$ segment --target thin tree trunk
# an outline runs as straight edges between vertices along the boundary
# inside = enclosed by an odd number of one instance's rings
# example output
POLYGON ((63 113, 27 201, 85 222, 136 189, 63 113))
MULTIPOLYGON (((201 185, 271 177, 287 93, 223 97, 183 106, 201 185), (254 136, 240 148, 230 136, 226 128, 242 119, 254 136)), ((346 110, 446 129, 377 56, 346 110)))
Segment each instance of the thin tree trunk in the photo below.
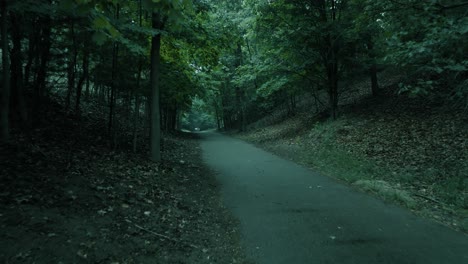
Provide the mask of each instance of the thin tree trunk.
MULTIPOLYGON (((159 100, 160 96, 160 79, 159 81, 160 73, 160 57, 161 37, 160 33, 152 37, 151 52, 151 72, 150 76, 151 90, 151 107, 150 134, 150 157, 152 161, 157 162, 161 162, 161 139, 160 108, 160 104, 159 100)), ((156 13, 152 13, 152 27, 159 30, 163 28, 160 16, 156 13)))
POLYGON ((51 18, 47 16, 41 19, 41 32, 39 44, 40 44, 38 49, 40 54, 40 62, 39 67, 37 71, 37 76, 35 84, 36 92, 36 100, 34 112, 36 116, 35 120, 37 122, 42 118, 41 113, 41 109, 43 100, 46 94, 46 85, 47 67, 50 60, 51 34, 51 18))
POLYGON ((75 31, 74 21, 72 17, 70 20, 70 37, 72 41, 71 54, 71 56, 68 67, 68 88, 66 100, 66 106, 67 110, 68 110, 71 104, 71 96, 75 87, 75 81, 76 67, 78 51, 76 38, 75 31))
POLYGON ((2 87, 0 95, 0 142, 5 142, 9 140, 9 129, 10 131, 9 122, 9 113, 10 91, 10 64, 8 56, 9 52, 7 30, 7 22, 8 24, 7 13, 8 13, 6 0, 1 0, 1 26, 2 48, 2 54, 3 74, 2 87))
POLYGON ((227 109, 226 104, 226 100, 224 95, 225 91, 225 87, 221 87, 220 100, 221 115, 222 117, 224 131, 230 128, 230 126, 228 122, 228 117, 230 114, 230 113, 227 109))
POLYGON ((296 106, 295 95, 293 94, 294 95, 290 95, 291 111, 291 115, 294 116, 295 116, 296 112, 296 106))
POLYGON ((177 110, 174 117, 174 127, 175 131, 179 131, 180 129, 180 122, 179 124, 180 118, 180 111, 177 110))
MULTIPOLYGON (((140 95, 138 94, 140 90, 141 77, 142 67, 142 60, 140 57, 139 61, 138 66, 137 80, 136 87, 134 94, 135 100, 133 124, 133 152, 135 153, 137 152, 138 134, 138 127, 137 129, 138 122, 140 115, 140 95)), ((141 28, 142 24, 142 0, 139 0, 139 25, 141 28)))
POLYGON ((134 117, 133 124, 133 152, 136 153, 137 151, 138 132, 138 126, 137 128, 138 123, 140 106, 140 97, 139 95, 135 95, 134 117))
POLYGON ((171 115, 170 107, 168 106, 165 107, 164 121, 165 127, 165 131, 170 131, 170 113, 171 115))
MULTIPOLYGON (((236 96, 238 108, 239 111, 240 109, 239 131, 245 131, 246 129, 246 120, 244 97, 244 93, 239 86, 236 85, 235 92, 236 90, 236 96)), ((243 63, 242 48, 240 43, 238 43, 237 48, 236 54, 237 56, 237 60, 236 67, 240 67, 243 63)))
POLYGON ((136 154, 137 149, 137 145, 138 131, 137 127, 139 118, 140 104, 140 96, 138 93, 140 89, 141 77, 142 67, 142 63, 140 59, 138 67, 138 71, 136 87, 135 96, 134 94, 135 100, 134 112, 133 125, 133 150, 136 154))
POLYGON ((331 117, 335 120, 337 116, 338 100, 338 71, 337 62, 334 44, 332 42, 331 47, 331 53, 328 59, 327 71, 328 73, 328 86, 329 100, 329 104, 331 112, 331 117))
POLYGON ((29 34, 28 45, 28 58, 27 63, 25 67, 24 82, 25 87, 30 87, 30 82, 31 70, 35 57, 38 56, 36 49, 37 37, 35 36, 39 33, 37 33, 34 27, 35 27, 36 23, 33 23, 33 29, 31 33, 29 34))
POLYGON ((374 63, 373 63, 370 69, 371 81, 371 86, 372 94, 373 96, 377 96, 379 93, 379 89, 377 73, 377 65, 374 63))
POLYGON ((371 91, 373 96, 377 96, 379 92, 379 88, 377 74, 377 67, 375 59, 374 47, 371 36, 369 37, 367 41, 367 46, 369 53, 369 55, 372 61, 372 64, 369 70, 370 75, 371 79, 371 91))
POLYGON ((217 123, 217 128, 219 131, 221 127, 220 126, 220 116, 218 106, 216 101, 214 101, 215 114, 217 123))
POLYGON ((28 117, 24 95, 23 70, 22 72, 22 56, 21 37, 22 39, 21 30, 21 23, 19 15, 15 14, 10 14, 11 20, 11 24, 13 48, 11 54, 11 89, 14 95, 13 96, 16 108, 23 125, 26 125, 28 117))
POLYGON ((168 122, 168 107, 162 107, 162 113, 161 117, 162 121, 162 130, 165 131, 169 131, 168 126, 169 125, 168 122))
POLYGON ((151 129, 151 99, 149 96, 145 96, 144 101, 144 106, 145 106, 144 110, 145 114, 144 118, 146 122, 145 123, 143 136, 149 138, 151 133, 150 131, 151 129))
MULTIPOLYGON (((113 135, 112 131, 114 120, 114 112, 116 97, 116 79, 115 81, 116 76, 118 53, 118 49, 119 47, 117 43, 114 43, 113 48, 112 66, 111 81, 111 85, 109 103, 109 116, 108 131, 109 135, 113 135)), ((120 9, 119 5, 117 5, 116 10, 116 19, 119 19, 119 13, 120 9)), ((115 142, 115 140, 112 141, 115 142)))
MULTIPOLYGON (((337 41, 334 34, 333 27, 330 32, 327 33, 324 40, 325 46, 322 54, 327 72, 327 81, 329 100, 330 113, 332 118, 336 119, 337 115, 338 101, 338 59, 337 57, 339 48, 338 47, 337 41)), ((322 0, 317 2, 320 12, 320 16, 323 24, 327 24, 327 11, 326 5, 324 0, 322 0)), ((331 0, 330 16, 331 22, 335 24, 336 18, 336 13, 337 9, 335 0, 331 0)))
POLYGON ((50 60, 50 48, 51 44, 50 40, 51 28, 50 30, 51 19, 49 18, 45 18, 42 39, 43 37, 43 43, 40 45, 42 46, 40 62, 37 78, 37 83, 39 90, 39 92, 42 97, 45 96, 46 88, 46 82, 47 66, 50 60))
POLYGON ((242 113, 241 119, 242 117, 241 122, 242 122, 241 125, 242 131, 245 132, 247 131, 247 126, 246 113, 245 104, 244 106, 243 104, 242 109, 241 115, 242 113))
MULTIPOLYGON (((107 95, 109 106, 108 126, 108 131, 109 135, 111 134, 113 125, 114 109, 114 101, 115 91, 114 93, 115 88, 114 81, 113 81, 115 77, 113 73, 112 74, 112 83, 109 89, 108 96, 107 95)), ((115 59, 113 59, 113 62, 112 65, 116 64, 115 63, 115 59)), ((114 55, 113 55, 113 58, 116 56, 114 55)), ((112 53, 115 54, 115 52, 112 53)), ((114 66, 111 67, 114 68, 114 66)), ((112 72, 114 72, 113 69, 112 72)))
POLYGON ((89 100, 90 94, 90 85, 89 70, 88 71, 88 77, 86 79, 85 92, 84 97, 85 95, 85 100, 89 100))
POLYGON ((170 126, 171 131, 175 131, 176 130, 177 114, 177 105, 176 105, 173 110, 171 114, 171 128, 170 126))
POLYGON ((89 73, 89 52, 88 45, 86 44, 84 45, 83 58, 82 65, 83 71, 82 75, 79 80, 76 89, 76 97, 75 108, 75 112, 78 116, 80 113, 80 103, 82 91, 82 88, 85 80, 88 79, 89 73))

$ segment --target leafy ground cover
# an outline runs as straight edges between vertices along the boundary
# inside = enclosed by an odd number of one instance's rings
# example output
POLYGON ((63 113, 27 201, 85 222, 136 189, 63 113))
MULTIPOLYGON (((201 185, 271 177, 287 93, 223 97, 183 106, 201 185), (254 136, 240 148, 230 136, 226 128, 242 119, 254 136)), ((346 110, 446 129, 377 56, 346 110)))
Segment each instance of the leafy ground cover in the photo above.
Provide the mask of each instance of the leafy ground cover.
POLYGON ((394 85, 385 89, 380 97, 360 99, 357 104, 341 105, 342 114, 338 120, 332 121, 319 115, 312 115, 308 112, 302 112, 295 116, 269 126, 262 127, 237 135, 241 138, 254 143, 281 156, 313 168, 324 174, 344 181, 358 188, 376 195, 390 202, 401 204, 417 213, 434 219, 457 230, 468 231, 468 122, 466 112, 416 99, 396 95, 394 85))
POLYGON ((17 134, 11 144, 0 146, 0 209, 0 263, 7 263, 245 263, 239 245, 236 223, 223 207, 220 201, 217 184, 210 171, 201 165, 200 150, 195 136, 189 134, 167 135, 164 141, 164 162, 160 164, 151 163, 144 154, 135 154, 126 150, 112 151, 99 125, 99 120, 91 117, 77 118, 66 114, 59 105, 52 105, 45 114, 47 120, 44 125, 28 134, 17 134))

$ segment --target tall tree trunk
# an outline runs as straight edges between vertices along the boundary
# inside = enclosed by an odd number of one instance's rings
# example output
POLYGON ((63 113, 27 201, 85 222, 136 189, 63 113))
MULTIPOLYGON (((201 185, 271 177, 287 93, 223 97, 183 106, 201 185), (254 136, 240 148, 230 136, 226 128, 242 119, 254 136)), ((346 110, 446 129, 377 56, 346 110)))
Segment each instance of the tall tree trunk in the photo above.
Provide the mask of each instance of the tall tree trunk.
POLYGON ((41 33, 38 47, 39 55, 39 62, 36 77, 35 87, 36 93, 36 102, 34 105, 34 112, 32 112, 36 115, 35 119, 37 123, 42 117, 41 113, 42 103, 46 94, 46 87, 47 67, 50 60, 51 34, 51 19, 48 15, 40 20, 41 29, 41 33))
POLYGON ((37 25, 36 21, 33 21, 31 26, 32 28, 30 35, 29 33, 28 44, 28 57, 27 62, 25 68, 24 82, 23 82, 26 88, 30 88, 31 73, 34 61, 39 55, 37 51, 37 45, 39 41, 40 33, 38 29, 37 30, 37 25))
POLYGON ((371 91, 373 96, 377 96, 379 92, 379 88, 377 74, 377 67, 375 59, 375 54, 373 42, 371 37, 368 37, 367 42, 367 49, 368 47, 369 56, 372 61, 371 68, 370 66, 369 71, 371 79, 371 91))
POLYGON ((88 71, 88 77, 86 79, 85 92, 84 94, 85 100, 88 100, 90 96, 90 85, 89 70, 88 71))
POLYGON ((336 57, 337 50, 336 45, 331 39, 331 35, 329 38, 329 45, 330 49, 328 59, 327 69, 328 87, 329 100, 331 115, 332 118, 335 119, 337 118, 338 101, 338 61, 336 57))
POLYGON ((149 96, 145 96, 144 99, 144 120, 147 122, 144 122, 145 126, 144 127, 144 131, 143 133, 144 137, 149 138, 151 133, 151 97, 149 96))
POLYGON ((136 87, 134 95, 135 104, 134 107, 133 128, 133 150, 136 154, 137 149, 138 129, 137 124, 138 126, 138 122, 140 115, 139 113, 140 109, 140 95, 138 94, 140 90, 141 77, 142 67, 142 62, 141 60, 139 61, 137 79, 136 87))
POLYGON ((80 113, 80 103, 82 91, 82 88, 85 80, 88 79, 89 73, 89 48, 87 44, 87 41, 85 41, 83 56, 82 66, 83 72, 78 82, 76 89, 75 114, 79 115, 80 113))
POLYGON ((372 94, 373 96, 377 96, 379 93, 379 89, 377 73, 377 66, 374 61, 370 69, 371 81, 371 88, 372 94))
POLYGON ((96 87, 95 90, 97 99, 102 103, 105 104, 105 90, 103 86, 103 84, 99 77, 98 71, 95 71, 94 80, 94 84, 92 85, 96 87))
POLYGON ((71 55, 68 66, 68 88, 66 100, 66 106, 67 110, 68 110, 71 104, 71 96, 75 87, 75 83, 76 67, 78 52, 76 37, 75 32, 75 27, 73 18, 70 18, 70 38, 72 42, 71 51, 71 55))
POLYGON ((227 130, 229 125, 228 125, 227 121, 227 117, 229 114, 228 110, 227 109, 227 104, 225 96, 226 92, 227 81, 225 81, 220 87, 219 101, 220 105, 220 116, 222 119, 223 126, 221 127, 225 130, 227 130))
MULTIPOLYGON (((332 34, 332 38, 330 42, 330 46, 332 54, 331 55, 331 64, 332 70, 331 68, 332 76, 331 80, 332 90, 331 94, 332 98, 332 115, 333 119, 336 119, 337 115, 338 101, 338 57, 337 59, 338 53, 338 48, 337 39, 335 35, 336 34, 332 34)), ((336 20, 337 7, 336 4, 336 0, 332 0, 331 2, 332 6, 331 10, 332 14, 331 16, 333 24, 336 20)), ((335 33, 333 28, 331 33, 335 33)))
POLYGON ((162 117, 163 131, 169 131, 169 112, 169 106, 167 106, 162 108, 163 110, 162 117))
POLYGON ((138 132, 138 123, 140 107, 140 97, 137 93, 135 96, 134 114, 133 121, 133 152, 136 153, 137 151, 138 132))
POLYGON ((177 105, 175 105, 171 112, 170 119, 170 129, 171 131, 175 131, 176 130, 177 118, 177 105))
POLYGON ((23 70, 21 38, 22 38, 21 29, 22 31, 21 25, 20 16, 14 13, 10 13, 11 21, 11 25, 13 48, 11 54, 11 88, 16 109, 23 124, 23 125, 27 125, 27 110, 24 95, 23 70))
MULTIPOLYGON (((152 161, 157 162, 161 162, 161 138, 160 105, 159 99, 160 97, 160 54, 161 40, 161 36, 158 32, 158 34, 152 37, 151 52, 151 71, 150 75, 151 93, 151 97, 150 118, 151 116, 150 125, 150 157, 152 161)), ((152 13, 152 25, 153 29, 159 30, 163 29, 163 24, 160 17, 158 13, 152 13)))
POLYGON ((322 50, 322 56, 325 66, 327 73, 327 81, 329 100, 330 113, 333 119, 336 119, 337 115, 338 101, 338 58, 337 58, 339 49, 336 38, 334 29, 334 25, 336 20, 336 15, 337 11, 336 0, 331 0, 331 5, 328 9, 325 0, 321 0, 316 2, 316 4, 319 10, 321 22, 325 25, 329 24, 331 21, 331 26, 326 26, 328 27, 328 31, 323 40, 324 46, 322 50), (327 10, 330 10, 330 21, 329 20, 327 14, 327 10))
POLYGON ((180 129, 180 111, 177 110, 174 117, 174 129, 175 131, 179 131, 180 129))
MULTIPOLYGON (((115 133, 113 133, 113 129, 114 117, 116 98, 116 74, 117 68, 119 47, 117 43, 114 43, 113 46, 112 65, 110 94, 109 101, 109 112, 108 131, 109 135, 113 138, 115 133)), ((120 7, 121 6, 117 5, 116 10, 116 19, 119 19, 119 15, 120 7)), ((112 141, 115 142, 115 140, 112 141)))
POLYGON ((217 129, 219 130, 221 129, 220 118, 219 108, 217 103, 215 99, 214 103, 215 113, 215 115, 217 123, 217 129))
MULTIPOLYGON (((239 113, 239 131, 245 131, 246 129, 246 120, 244 96, 244 92, 237 84, 235 89, 236 93, 236 96, 239 113)), ((243 61, 242 48, 240 43, 238 43, 237 48, 236 54, 237 56, 237 60, 236 67, 240 67, 243 63, 243 61)))
POLYGON ((2 54, 3 74, 2 87, 0 95, 0 142, 5 142, 9 140, 9 113, 10 91, 10 64, 8 56, 9 52, 7 30, 8 19, 7 18, 7 13, 8 13, 6 0, 0 0, 1 10, 1 26, 2 48, 2 54))
MULTIPOLYGON (((140 58, 138 62, 138 66, 137 79, 136 86, 134 94, 134 99, 135 103, 134 107, 133 128, 133 152, 135 153, 137 152, 138 134, 138 122, 140 115, 140 94, 139 96, 141 79, 142 67, 142 59, 140 58)), ((141 28, 142 24, 142 0, 139 0, 139 25, 141 28)))
POLYGON ((328 85, 329 101, 332 119, 336 119, 337 115, 338 103, 338 87, 337 68, 334 63, 333 64, 329 66, 328 73, 328 85))

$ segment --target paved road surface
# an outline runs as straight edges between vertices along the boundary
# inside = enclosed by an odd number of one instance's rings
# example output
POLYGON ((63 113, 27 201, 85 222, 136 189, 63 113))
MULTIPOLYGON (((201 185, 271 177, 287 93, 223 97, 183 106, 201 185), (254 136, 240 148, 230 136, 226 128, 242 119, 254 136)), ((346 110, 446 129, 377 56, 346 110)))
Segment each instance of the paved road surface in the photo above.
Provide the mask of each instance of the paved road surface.
POLYGON ((362 264, 382 263, 401 264, 427 264, 431 263, 444 264, 468 264, 468 236, 455 232, 436 223, 418 218, 409 212, 353 190, 329 178, 320 175, 308 169, 259 149, 242 141, 218 134, 201 132, 204 161, 217 172, 219 181, 222 185, 222 194, 226 205, 240 221, 243 242, 248 256, 258 264, 307 264, 311 263, 324 264, 330 263, 343 264, 351 263, 362 264))

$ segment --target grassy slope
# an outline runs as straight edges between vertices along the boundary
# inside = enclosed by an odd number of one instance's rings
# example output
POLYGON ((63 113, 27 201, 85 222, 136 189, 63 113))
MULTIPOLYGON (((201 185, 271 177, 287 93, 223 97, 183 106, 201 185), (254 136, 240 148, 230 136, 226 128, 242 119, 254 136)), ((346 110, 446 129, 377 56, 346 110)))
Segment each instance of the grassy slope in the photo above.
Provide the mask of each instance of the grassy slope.
POLYGON ((401 204, 420 214, 433 218, 456 229, 468 231, 468 121, 466 113, 460 111, 448 110, 446 106, 433 106, 418 100, 395 96, 392 88, 387 88, 379 98, 362 98, 355 104, 341 106, 342 114, 338 120, 334 121, 313 117, 308 113, 303 113, 269 126, 261 127, 239 136, 244 139, 257 144, 279 155, 316 169, 324 174, 337 178, 389 201, 401 204))

